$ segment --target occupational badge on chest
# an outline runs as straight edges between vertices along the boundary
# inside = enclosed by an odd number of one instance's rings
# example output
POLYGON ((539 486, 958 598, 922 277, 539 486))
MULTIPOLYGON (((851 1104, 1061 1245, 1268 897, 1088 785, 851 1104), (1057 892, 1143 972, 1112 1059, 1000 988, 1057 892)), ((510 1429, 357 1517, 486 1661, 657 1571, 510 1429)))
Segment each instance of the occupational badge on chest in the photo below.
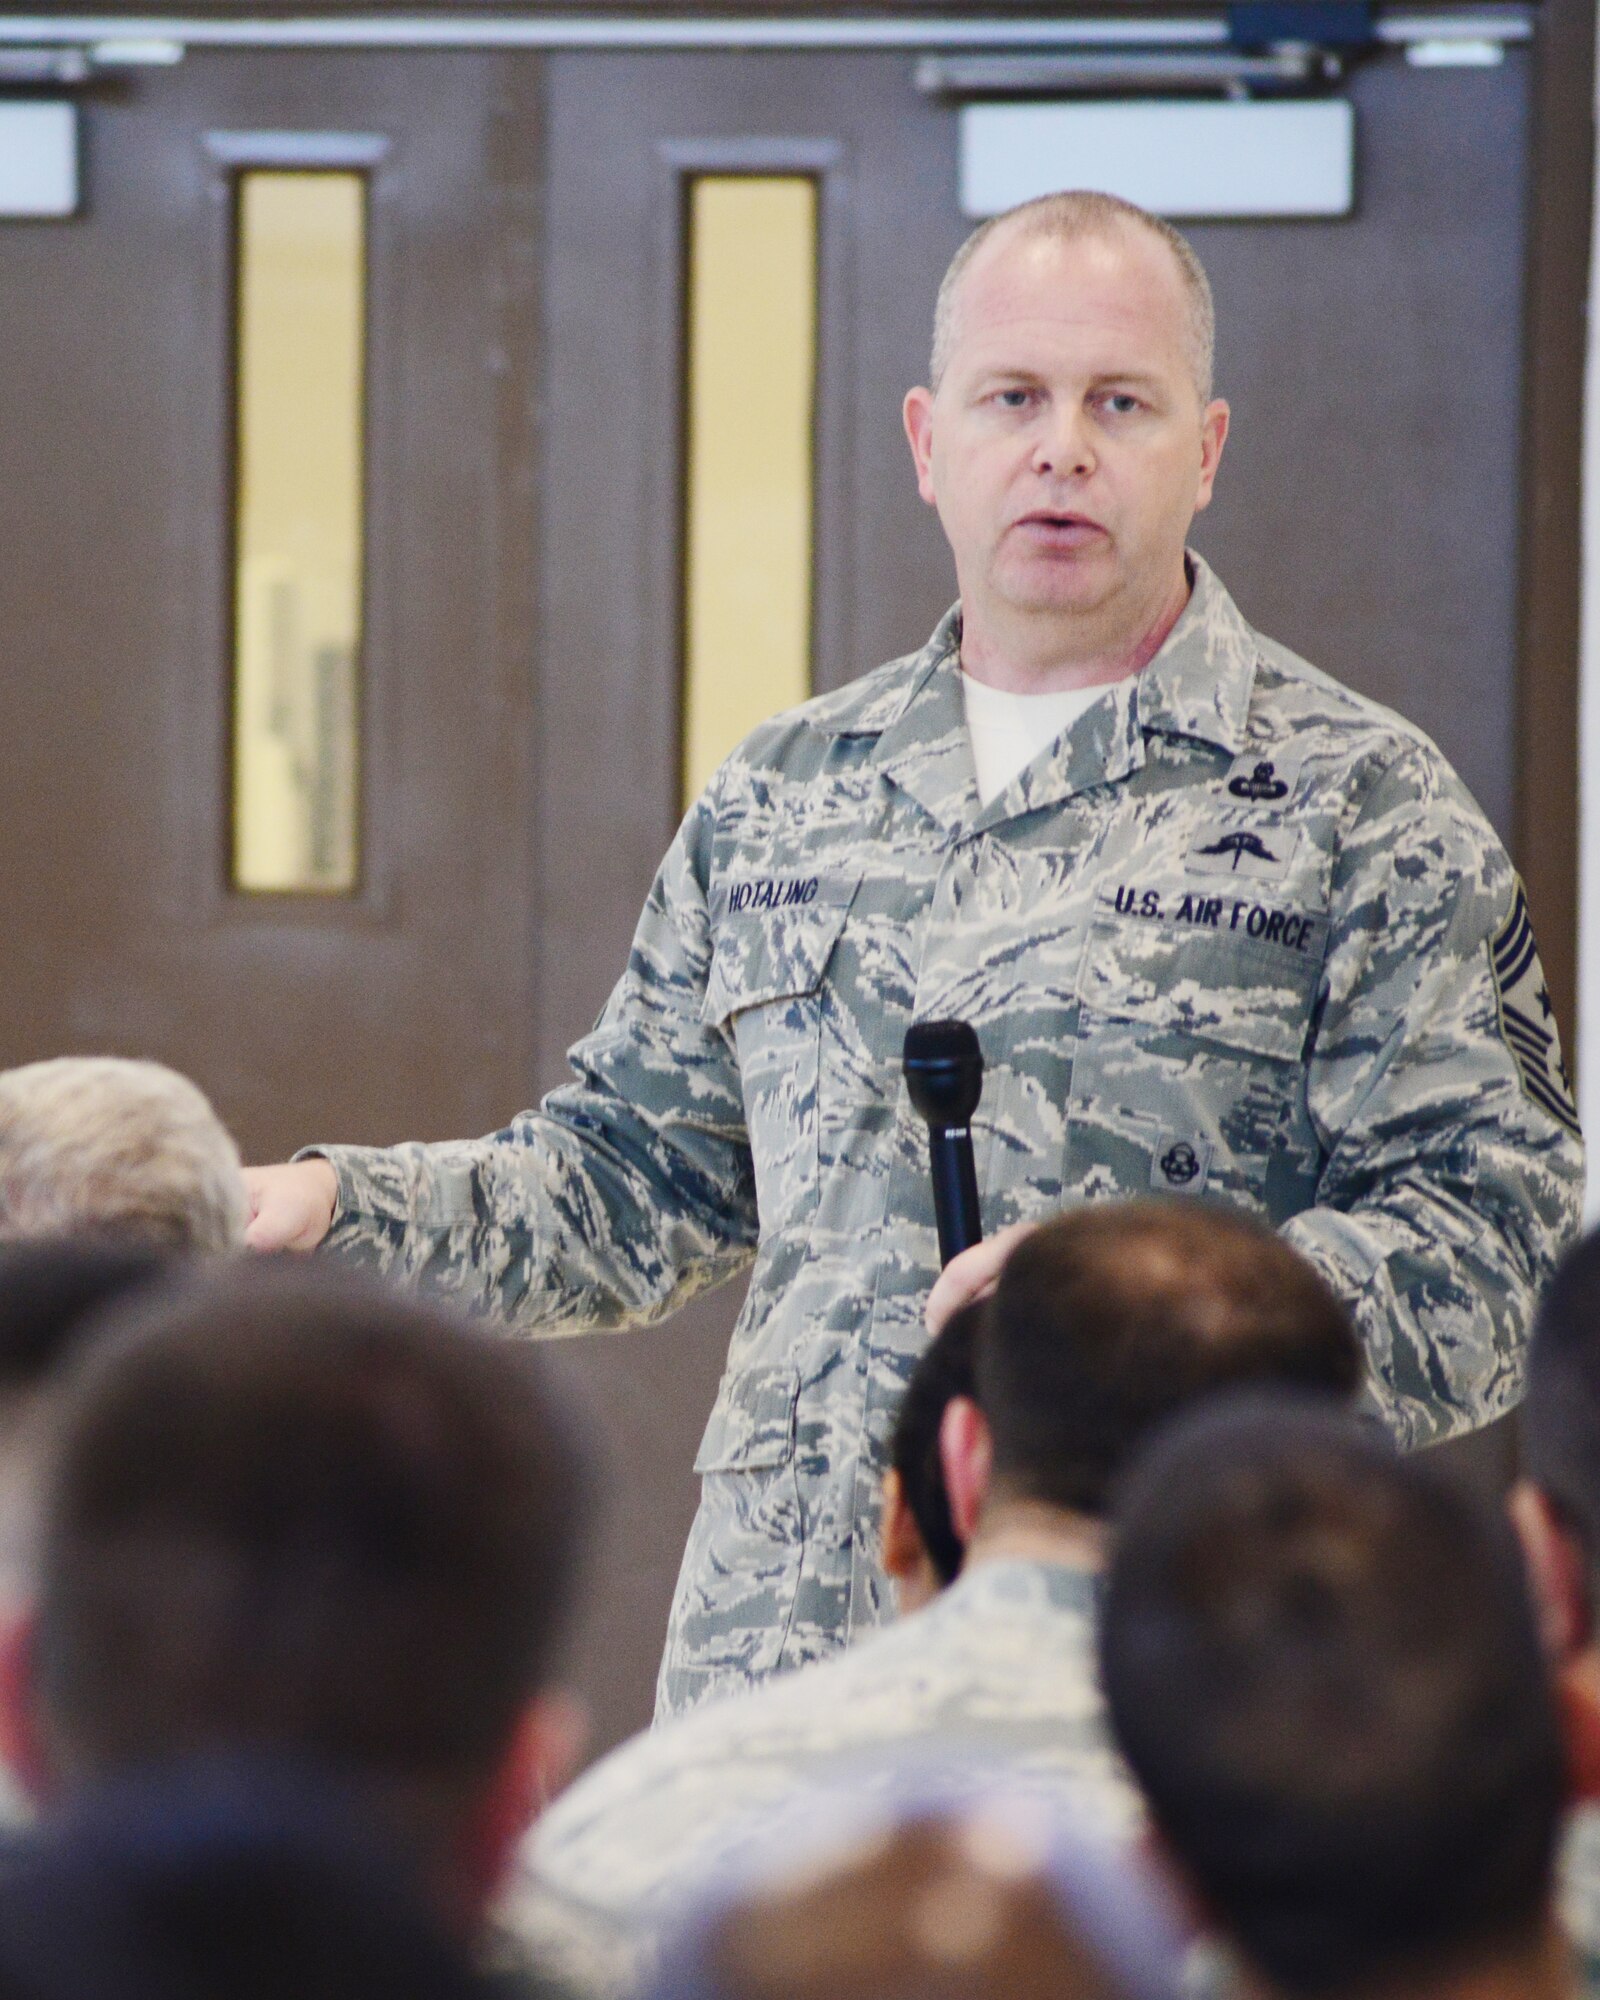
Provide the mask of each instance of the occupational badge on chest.
POLYGON ((1204 827, 1190 844, 1185 855, 1185 866, 1190 871, 1207 874, 1226 874, 1242 878, 1275 880, 1283 877, 1291 866, 1301 835, 1282 826, 1241 826, 1218 820, 1204 827))

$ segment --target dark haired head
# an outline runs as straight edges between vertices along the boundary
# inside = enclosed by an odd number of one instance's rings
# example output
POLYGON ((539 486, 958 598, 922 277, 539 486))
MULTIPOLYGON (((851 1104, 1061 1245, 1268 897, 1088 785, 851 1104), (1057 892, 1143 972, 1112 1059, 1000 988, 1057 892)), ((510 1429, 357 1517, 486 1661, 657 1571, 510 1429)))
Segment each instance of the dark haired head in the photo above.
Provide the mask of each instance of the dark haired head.
POLYGON ((347 1807, 337 1782, 313 1767, 229 1758, 146 1770, 86 1790, 8 1855, 0 1907, 0 1992, 9 2000, 216 2000, 471 2000, 493 1989, 473 1976, 460 1947, 431 1922, 418 1886, 383 1848, 355 1801, 347 1807))
POLYGON ((940 1430, 945 1410, 954 1398, 974 1396, 973 1359, 976 1330, 983 1307, 971 1303, 953 1313, 916 1362, 903 1395, 890 1444, 890 1460, 926 1553, 941 1584, 951 1584, 961 1569, 965 1551, 953 1525, 940 1456, 940 1430))
POLYGON ((1543 1490, 1581 1540, 1587 1556, 1591 1621, 1600 1602, 1600 1230, 1587 1234, 1561 1262, 1540 1304, 1529 1350, 1527 1392, 1519 1420, 1525 1474, 1543 1490))
POLYGON ((54 1238, 0 1244, 0 1399, 35 1389, 75 1352, 85 1322, 124 1294, 176 1268, 174 1261, 149 1248, 110 1240, 54 1238))
POLYGON ((478 1331, 442 1309, 320 1266, 251 1262, 220 1268, 107 1324, 64 1393, 48 1488, 39 1584, 37 1679, 49 1746, 66 1775, 99 1775, 179 1755, 248 1747, 311 1756, 388 1788, 436 1833, 491 1772, 550 1666, 571 1590, 586 1480, 580 1450, 533 1351, 478 1331))
POLYGON ((1533 1945, 1545 1924, 1564 1789, 1563 1746, 1517 1546, 1503 1515, 1353 1422, 1289 1398, 1241 1397, 1176 1422, 1136 1467, 1120 1503, 1101 1633, 1102 1675, 1115 1732, 1167 1842, 1220 1926, 1278 1989, 1307 1999, 1445 1975, 1533 1945))
POLYGON ((145 1286, 152 1286, 178 1266, 154 1251, 121 1241, 41 1239, 0 1245, 0 1592, 26 1596, 30 1587, 38 1498, 39 1451, 51 1387, 93 1332, 99 1313, 145 1286))
POLYGON ((976 1358, 977 1399, 993 1435, 995 1482, 1009 1494, 1092 1515, 1105 1511, 1113 1478, 1160 1421, 1221 1388, 1266 1384, 1353 1397, 1362 1376, 1362 1352, 1345 1310, 1315 1270, 1275 1234, 1237 1212, 1191 1201, 1142 1201, 1081 1207, 1056 1218, 1020 1242, 1007 1259, 990 1302, 976 1358))

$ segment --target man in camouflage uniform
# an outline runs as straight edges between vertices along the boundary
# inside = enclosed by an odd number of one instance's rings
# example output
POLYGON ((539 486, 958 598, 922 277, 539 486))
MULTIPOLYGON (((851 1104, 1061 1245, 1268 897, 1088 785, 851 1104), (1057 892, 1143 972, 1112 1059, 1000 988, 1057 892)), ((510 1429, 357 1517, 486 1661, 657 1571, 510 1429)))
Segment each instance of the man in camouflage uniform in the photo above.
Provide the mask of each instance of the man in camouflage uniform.
POLYGON ((740 1849, 753 1813, 774 1808, 844 1766, 856 1782, 881 1782, 932 1755, 957 1754, 987 1777, 1052 1794, 1095 1836, 1120 1842, 1138 1826, 1138 1798, 1112 1747, 1096 1679, 1096 1612, 1109 1491, 1148 1436, 1179 1410, 1238 1385, 1291 1386, 1348 1404, 1362 1379, 1361 1351, 1344 1309, 1304 1260, 1256 1222, 1184 1203, 1146 1201, 1080 1208, 1047 1224, 1014 1249, 973 1333, 974 1397, 953 1395, 939 1428, 951 1519, 968 1552, 960 1576, 931 1604, 830 1660, 636 1737, 587 1774, 541 1821, 503 1915, 535 1961, 590 1995, 638 1991, 658 1934, 698 1881, 740 1849))
POLYGON ((698 1457, 703 1496, 679 1580, 660 1685, 661 1710, 825 1654, 887 1609, 872 1531, 890 1417, 917 1351, 937 1259, 924 1130, 908 1106, 899 1057, 910 1021, 956 1015, 976 1027, 988 1069, 974 1145, 986 1227, 1153 1188, 1222 1199, 1270 1220, 1328 1276, 1358 1317, 1375 1405, 1408 1444, 1486 1423, 1517 1401, 1531 1300, 1577 1220, 1582 1153, 1520 890, 1499 841, 1429 740, 1253 631, 1184 537, 1210 495, 1229 415, 1210 395, 1211 300, 1193 252, 1167 227, 1103 196, 1036 203, 969 239, 939 294, 932 388, 912 390, 905 411, 922 494, 940 510, 963 595, 922 650, 760 728, 730 757, 686 819, 648 896, 626 971, 593 1032, 573 1049, 574 1081, 485 1141, 343 1149, 253 1176, 258 1246, 331 1247, 449 1289, 529 1330, 640 1324, 754 1262, 749 1293, 698 1457), (1077 715, 1000 784, 980 786, 968 710, 983 691, 1021 712, 1069 696, 1077 715))

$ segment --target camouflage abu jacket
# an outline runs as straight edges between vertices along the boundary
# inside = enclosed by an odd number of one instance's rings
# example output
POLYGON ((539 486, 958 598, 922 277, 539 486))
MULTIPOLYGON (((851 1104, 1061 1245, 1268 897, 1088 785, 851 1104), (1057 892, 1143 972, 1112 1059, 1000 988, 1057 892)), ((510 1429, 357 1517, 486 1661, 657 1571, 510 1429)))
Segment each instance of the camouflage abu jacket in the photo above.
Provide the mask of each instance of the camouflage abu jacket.
POLYGON ((524 1957, 581 1993, 603 1999, 641 1991, 657 1946, 697 1889, 737 1857, 763 1815, 794 1810, 802 1794, 846 1782, 858 1793, 892 1785, 926 1758, 970 1768, 976 1783, 1067 1805, 1082 1833, 1116 1848, 1140 1830, 1143 1816, 1136 1788, 1113 1745, 1099 1685, 1096 1646, 1097 1572, 1079 1563, 995 1555, 973 1563, 933 1603, 803 1675, 789 1675, 631 1739, 600 1761, 544 1812, 526 1842, 498 1917, 524 1957))
POLYGON ((1359 1317, 1375 1403, 1402 1441, 1422 1444, 1487 1421, 1517 1401, 1532 1300, 1578 1222, 1583 1155, 1520 887, 1501 845, 1438 751, 1420 732, 1256 634, 1198 560, 1191 603, 1150 665, 1106 693, 985 808, 977 796, 959 679, 957 610, 921 650, 762 727, 728 760, 686 819, 648 896, 625 972, 593 1031, 571 1051, 574 1080, 483 1141, 326 1151, 340 1182, 330 1248, 436 1284, 530 1332, 638 1324, 755 1261, 750 1290, 697 1459, 703 1495, 679 1579, 659 1691, 662 1711, 826 1653, 888 1608, 871 1531, 892 1413, 916 1353, 937 1257, 925 1139, 901 1081, 901 1041, 913 1018, 962 1017, 976 1026, 987 1066, 974 1143, 986 1229, 1083 1200, 1162 1191, 1221 1199, 1266 1217, 1325 1272, 1359 1317))

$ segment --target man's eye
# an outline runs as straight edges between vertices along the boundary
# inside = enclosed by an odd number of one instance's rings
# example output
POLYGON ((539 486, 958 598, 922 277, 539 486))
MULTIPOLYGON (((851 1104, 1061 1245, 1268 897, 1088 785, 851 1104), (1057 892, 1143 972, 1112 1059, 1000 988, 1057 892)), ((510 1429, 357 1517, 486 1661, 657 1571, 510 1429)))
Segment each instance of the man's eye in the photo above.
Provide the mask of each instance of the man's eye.
POLYGON ((1025 408, 1031 399, 1031 392, 1025 388, 1013 387, 1000 390, 996 399, 1003 408, 1017 410, 1025 408))
POLYGON ((1113 392, 1104 399, 1107 407, 1115 415, 1131 415, 1141 407, 1140 400, 1129 392, 1113 392))

